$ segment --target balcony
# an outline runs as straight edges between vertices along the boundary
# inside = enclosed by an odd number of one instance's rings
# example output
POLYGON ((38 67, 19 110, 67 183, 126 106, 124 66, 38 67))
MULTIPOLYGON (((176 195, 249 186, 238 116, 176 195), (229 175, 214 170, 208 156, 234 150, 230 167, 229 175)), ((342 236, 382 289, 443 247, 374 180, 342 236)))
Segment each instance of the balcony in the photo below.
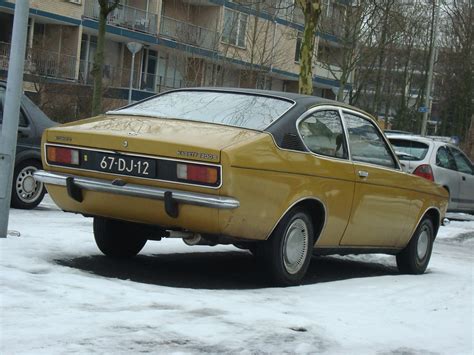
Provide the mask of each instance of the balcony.
MULTIPOLYGON (((158 16, 150 12, 141 9, 123 5, 119 5, 115 10, 110 13, 107 19, 107 24, 147 33, 155 35, 157 34, 157 22, 158 16)), ((86 0, 85 5, 84 16, 90 18, 97 20, 99 19, 100 9, 98 2, 95 0, 86 0)))
POLYGON ((164 16, 161 19, 161 23, 160 34, 163 36, 176 40, 176 41, 211 50, 217 50, 220 34, 217 32, 209 29, 194 25, 171 18, 164 16))
MULTIPOLYGON (((76 64, 76 57, 56 52, 35 48, 27 48, 24 70, 25 73, 40 76, 71 80, 75 80, 76 64)), ((0 70, 8 70, 10 50, 10 43, 0 42, 0 70)))
MULTIPOLYGON (((175 80, 175 78, 170 76, 166 77, 154 74, 142 73, 135 71, 132 86, 133 89, 153 92, 161 92, 182 87, 191 86, 196 86, 191 83, 189 83, 184 80, 175 80)), ((105 64, 103 70, 103 83, 105 88, 129 88, 130 72, 130 68, 116 67, 105 64)), ((92 72, 93 62, 90 61, 80 60, 79 80, 80 84, 93 85, 93 79, 92 72)))

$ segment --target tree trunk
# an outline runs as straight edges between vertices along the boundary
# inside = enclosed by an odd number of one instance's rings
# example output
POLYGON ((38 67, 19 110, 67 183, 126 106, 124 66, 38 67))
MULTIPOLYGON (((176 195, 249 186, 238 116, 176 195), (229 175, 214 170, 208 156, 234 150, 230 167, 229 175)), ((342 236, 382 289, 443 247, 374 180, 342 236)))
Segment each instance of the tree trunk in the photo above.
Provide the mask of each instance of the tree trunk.
POLYGON ((104 49, 106 26, 106 21, 109 14, 116 9, 120 2, 120 0, 98 0, 99 6, 99 17, 98 30, 97 47, 94 59, 92 73, 94 80, 93 86, 92 107, 92 114, 95 115, 102 113, 102 106, 103 82, 102 84, 104 61, 104 49))
POLYGON ((321 4, 320 0, 307 0, 305 1, 301 0, 297 2, 301 7, 303 11, 305 21, 302 41, 300 51, 300 62, 299 85, 299 93, 303 94, 312 95, 313 89, 312 65, 315 43, 315 33, 321 12, 321 4))
POLYGON ((92 74, 94 79, 93 88, 92 111, 92 115, 97 115, 102 113, 102 94, 103 86, 102 81, 103 75, 104 53, 105 32, 106 28, 106 21, 107 15, 101 10, 100 12, 98 33, 96 54, 95 52, 92 74))

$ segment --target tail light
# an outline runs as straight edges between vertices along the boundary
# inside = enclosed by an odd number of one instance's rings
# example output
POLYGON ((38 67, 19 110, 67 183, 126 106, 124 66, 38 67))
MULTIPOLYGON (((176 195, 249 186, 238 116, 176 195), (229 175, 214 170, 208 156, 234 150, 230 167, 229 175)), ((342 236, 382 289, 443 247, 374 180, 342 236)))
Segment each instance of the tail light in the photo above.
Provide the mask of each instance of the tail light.
POLYGON ((424 164, 419 166, 414 170, 413 174, 418 176, 422 177, 431 181, 434 181, 433 170, 432 172, 431 166, 427 164, 424 164))
POLYGON ((213 185, 217 184, 219 179, 219 171, 217 167, 212 166, 191 164, 181 163, 177 163, 177 175, 178 179, 193 182, 203 183, 213 185))
POLYGON ((80 161, 79 156, 79 150, 69 148, 53 146, 47 146, 46 151, 47 149, 47 162, 50 163, 62 164, 71 165, 79 165, 80 161))

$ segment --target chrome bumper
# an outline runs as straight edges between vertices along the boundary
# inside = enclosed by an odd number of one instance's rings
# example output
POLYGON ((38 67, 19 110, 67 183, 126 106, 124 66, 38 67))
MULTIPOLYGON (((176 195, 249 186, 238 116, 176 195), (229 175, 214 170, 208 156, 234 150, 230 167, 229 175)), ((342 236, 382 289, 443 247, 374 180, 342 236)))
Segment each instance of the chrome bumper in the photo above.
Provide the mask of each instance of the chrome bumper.
POLYGON ((75 189, 111 193, 121 195, 160 200, 164 200, 171 197, 175 202, 213 208, 224 209, 234 209, 240 206, 239 201, 231 197, 219 196, 169 189, 165 189, 154 187, 131 184, 115 185, 111 181, 99 179, 81 177, 67 174, 57 173, 52 173, 41 170, 34 172, 35 179, 46 184, 68 187, 69 190, 68 184, 73 185, 75 189))

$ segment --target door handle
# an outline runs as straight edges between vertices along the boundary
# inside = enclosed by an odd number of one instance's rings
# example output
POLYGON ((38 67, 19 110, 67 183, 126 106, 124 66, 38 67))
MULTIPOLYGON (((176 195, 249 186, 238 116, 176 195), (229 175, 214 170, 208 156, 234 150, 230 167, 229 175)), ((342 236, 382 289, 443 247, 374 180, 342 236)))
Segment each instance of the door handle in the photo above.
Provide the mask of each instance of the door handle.
POLYGON ((358 173, 359 177, 363 178, 367 178, 369 175, 370 174, 366 171, 359 170, 358 173))

